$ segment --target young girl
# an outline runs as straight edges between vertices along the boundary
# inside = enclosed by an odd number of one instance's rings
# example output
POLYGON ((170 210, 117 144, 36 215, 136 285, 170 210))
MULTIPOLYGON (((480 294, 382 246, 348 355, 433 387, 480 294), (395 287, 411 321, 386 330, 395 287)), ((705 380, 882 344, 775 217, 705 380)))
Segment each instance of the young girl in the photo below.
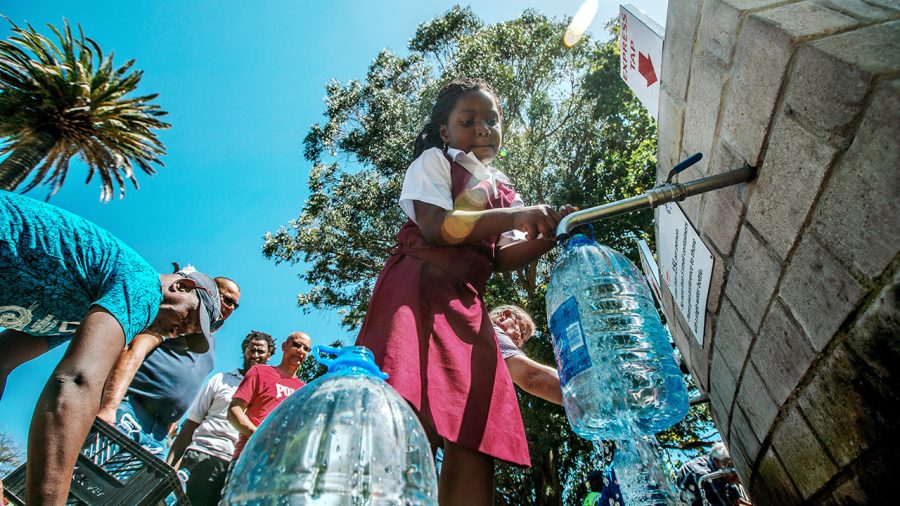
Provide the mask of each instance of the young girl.
POLYGON ((565 205, 559 212, 545 205, 524 206, 505 175, 488 165, 500 153, 502 112, 493 89, 483 80, 453 81, 440 91, 428 122, 414 145, 414 160, 406 174, 399 204, 410 218, 397 235, 397 243, 379 277, 356 344, 371 348, 382 370, 391 376, 387 381, 413 406, 433 440, 445 449, 439 491, 440 504, 493 504, 493 458, 524 466, 531 465, 514 387, 498 349, 497 341, 482 296, 491 272, 522 268, 554 246, 554 231, 559 219, 574 208, 565 205))

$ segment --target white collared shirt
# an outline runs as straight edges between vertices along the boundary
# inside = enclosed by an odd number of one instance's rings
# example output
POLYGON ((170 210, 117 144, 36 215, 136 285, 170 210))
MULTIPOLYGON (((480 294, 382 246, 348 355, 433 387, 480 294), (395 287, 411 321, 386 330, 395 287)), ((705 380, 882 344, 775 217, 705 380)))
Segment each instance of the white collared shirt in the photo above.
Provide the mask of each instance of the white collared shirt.
MULTIPOLYGON (((399 201, 401 207, 410 219, 417 223, 413 201, 425 202, 450 211, 455 207, 452 196, 452 182, 449 162, 440 148, 434 147, 425 151, 411 164, 406 173, 399 201)), ((446 153, 468 171, 479 181, 488 181, 491 187, 494 199, 498 196, 497 183, 511 184, 507 176, 491 166, 485 166, 472 154, 450 147, 446 153)), ((512 230, 502 234, 498 244, 502 246, 525 238, 524 232, 512 230)), ((516 193, 510 207, 525 206, 521 197, 516 193)))
POLYGON ((195 431, 191 442, 187 449, 197 451, 218 457, 229 462, 234 452, 234 446, 240 436, 234 427, 227 419, 227 411, 236 390, 244 377, 238 368, 230 371, 217 373, 212 377, 195 400, 188 412, 187 419, 199 424, 195 431))

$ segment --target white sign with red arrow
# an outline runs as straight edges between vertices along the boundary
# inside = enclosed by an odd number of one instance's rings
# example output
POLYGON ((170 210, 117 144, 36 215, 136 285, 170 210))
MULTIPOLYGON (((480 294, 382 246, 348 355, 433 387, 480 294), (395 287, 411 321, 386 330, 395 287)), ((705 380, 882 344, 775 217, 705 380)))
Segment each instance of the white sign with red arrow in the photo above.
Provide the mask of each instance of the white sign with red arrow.
POLYGON ((629 3, 629 5, 620 5, 620 75, 643 104, 654 119, 658 119, 659 87, 659 78, 664 32, 664 28, 629 3))

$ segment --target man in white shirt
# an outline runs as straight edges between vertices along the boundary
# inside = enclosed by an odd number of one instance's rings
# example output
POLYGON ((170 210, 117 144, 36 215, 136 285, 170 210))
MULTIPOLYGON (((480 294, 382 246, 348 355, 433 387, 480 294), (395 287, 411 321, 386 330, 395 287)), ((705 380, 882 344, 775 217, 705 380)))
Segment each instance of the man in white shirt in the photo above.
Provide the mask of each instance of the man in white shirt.
POLYGON ((228 469, 239 434, 226 417, 234 393, 251 366, 259 364, 265 364, 275 351, 275 340, 268 334, 252 330, 242 342, 243 368, 215 374, 206 385, 188 411, 187 417, 168 455, 167 462, 174 467, 186 470, 190 473, 187 483, 187 495, 192 505, 214 505, 218 504, 228 469))
POLYGON ((534 334, 535 326, 529 314, 523 309, 516 306, 504 305, 493 309, 490 313, 490 317, 497 335, 500 351, 510 373, 513 383, 530 394, 562 406, 562 395, 559 377, 556 369, 539 363, 527 357, 521 349, 534 334))

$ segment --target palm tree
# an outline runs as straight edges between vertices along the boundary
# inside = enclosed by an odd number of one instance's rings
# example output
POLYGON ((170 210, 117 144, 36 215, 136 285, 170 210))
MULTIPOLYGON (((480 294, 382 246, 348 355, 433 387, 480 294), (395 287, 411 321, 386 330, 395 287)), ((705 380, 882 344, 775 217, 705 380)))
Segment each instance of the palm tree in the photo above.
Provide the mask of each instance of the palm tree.
POLYGON ((48 199, 57 192, 65 181, 72 157, 79 154, 89 168, 86 184, 97 171, 102 182, 101 201, 108 202, 113 194, 113 180, 117 183, 121 199, 125 192, 124 181, 126 177, 138 188, 133 169, 135 165, 151 176, 156 172, 152 164, 164 165, 159 157, 165 154, 165 147, 151 130, 170 128, 158 118, 167 114, 151 102, 158 94, 127 98, 128 94, 135 90, 142 76, 142 71, 131 71, 134 59, 114 70, 112 53, 105 56, 97 43, 84 35, 79 24, 79 38, 74 39, 68 23, 64 20, 63 32, 48 24, 59 41, 59 45, 36 32, 30 24, 24 30, 7 18, 12 26, 13 36, 0 42, 0 143, 0 157, 7 155, 0 163, 0 189, 14 190, 34 171, 34 177, 22 192, 27 192, 42 182, 52 186, 48 199))

